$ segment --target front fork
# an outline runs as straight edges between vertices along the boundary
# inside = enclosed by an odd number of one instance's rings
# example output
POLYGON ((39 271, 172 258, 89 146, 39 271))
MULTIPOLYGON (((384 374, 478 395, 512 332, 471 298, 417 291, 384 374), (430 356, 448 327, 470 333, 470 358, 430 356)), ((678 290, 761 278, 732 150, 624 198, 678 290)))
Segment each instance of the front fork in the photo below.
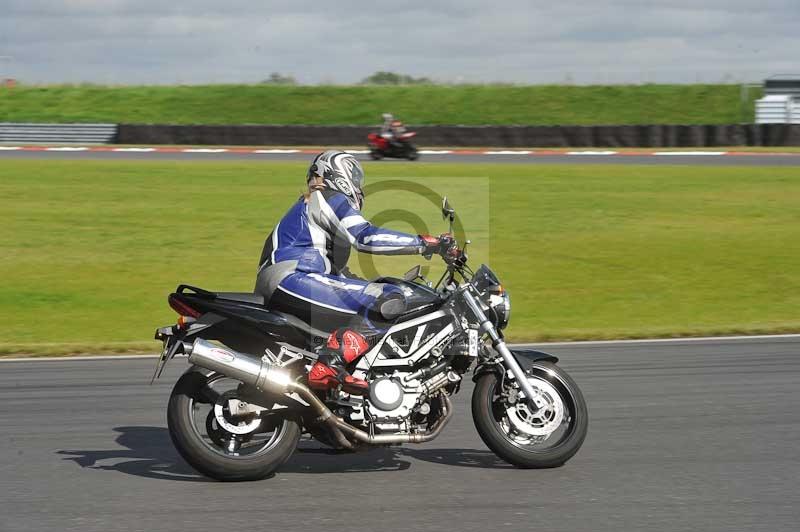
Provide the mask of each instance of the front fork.
POLYGON ((545 406, 545 403, 539 395, 534 390, 530 384, 525 373, 514 356, 508 348, 504 340, 494 325, 487 317, 476 298, 471 294, 468 286, 463 289, 462 293, 464 300, 471 311, 479 322, 481 331, 487 333, 492 341, 493 346, 501 356, 507 369, 509 369, 517 382, 522 393, 531 405, 537 411, 545 406))

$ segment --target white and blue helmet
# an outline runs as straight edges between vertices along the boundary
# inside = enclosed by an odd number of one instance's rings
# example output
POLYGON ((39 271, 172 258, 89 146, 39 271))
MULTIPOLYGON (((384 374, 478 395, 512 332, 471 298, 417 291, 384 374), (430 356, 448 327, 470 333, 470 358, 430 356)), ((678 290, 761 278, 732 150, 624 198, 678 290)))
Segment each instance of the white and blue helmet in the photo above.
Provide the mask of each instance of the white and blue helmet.
POLYGON ((336 150, 328 150, 317 155, 310 166, 307 176, 307 182, 311 182, 315 178, 322 177, 324 187, 344 194, 353 208, 361 210, 363 203, 363 196, 364 172, 358 160, 352 154, 336 150))

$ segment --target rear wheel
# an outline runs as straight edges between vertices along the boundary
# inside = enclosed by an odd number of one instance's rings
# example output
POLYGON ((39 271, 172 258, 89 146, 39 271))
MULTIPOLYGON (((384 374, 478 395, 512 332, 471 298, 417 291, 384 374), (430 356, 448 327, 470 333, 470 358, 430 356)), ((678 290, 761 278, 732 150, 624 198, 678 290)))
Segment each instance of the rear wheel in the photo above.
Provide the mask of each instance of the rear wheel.
POLYGON ((374 160, 381 160, 383 157, 383 153, 378 150, 374 148, 370 148, 370 157, 374 160))
POLYGON ((406 155, 408 159, 412 161, 418 159, 419 155, 417 150, 415 146, 411 145, 409 145, 407 149, 407 151, 406 155))
POLYGON ((301 428, 297 421, 266 408, 255 406, 238 399, 239 382, 219 374, 213 373, 209 375, 190 370, 179 379, 174 388, 168 404, 167 417, 169 432, 174 445, 184 459, 199 472, 208 477, 222 481, 243 481, 264 479, 269 476, 293 454, 301 434, 301 428))
POLYGON ((542 361, 534 364, 528 373, 528 380, 544 406, 537 411, 533 411, 524 397, 520 397, 519 389, 514 380, 493 372, 484 374, 478 379, 472 398, 472 410, 474 423, 485 444, 500 458, 520 468, 547 468, 561 466, 579 450, 586 436, 588 425, 588 412, 583 396, 575 383, 567 373, 553 363, 542 361))

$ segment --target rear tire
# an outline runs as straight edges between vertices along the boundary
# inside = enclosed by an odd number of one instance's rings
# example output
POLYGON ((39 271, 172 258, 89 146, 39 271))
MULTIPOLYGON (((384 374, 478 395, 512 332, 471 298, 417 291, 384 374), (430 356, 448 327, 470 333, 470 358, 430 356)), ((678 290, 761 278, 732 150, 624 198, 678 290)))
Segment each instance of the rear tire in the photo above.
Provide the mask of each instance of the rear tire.
POLYGON ((374 160, 380 160, 383 158, 383 154, 379 151, 375 149, 371 149, 370 152, 370 157, 374 160))
POLYGON ((411 161, 417 160, 419 156, 417 149, 413 146, 409 146, 407 150, 407 159, 411 161))
MULTIPOLYGON (((578 387, 568 374, 553 363, 541 361, 534 364, 528 373, 534 383, 536 378, 546 382, 543 386, 557 393, 563 407, 563 423, 570 422, 564 429, 564 434, 555 441, 549 442, 552 446, 544 446, 537 448, 538 443, 527 445, 515 439, 508 429, 511 425, 501 418, 503 409, 509 406, 499 404, 497 394, 502 376, 493 372, 481 375, 478 379, 472 397, 472 414, 477 431, 484 442, 498 457, 511 464, 521 468, 546 468, 559 467, 577 453, 586 437, 588 426, 588 412, 585 401, 578 387)), ((555 429, 543 443, 547 443, 559 429, 555 429)))
POLYGON ((169 433, 175 447, 186 462, 203 475, 221 481, 249 481, 263 479, 271 475, 290 458, 297 446, 301 433, 301 426, 296 420, 284 418, 280 427, 276 428, 276 438, 264 452, 241 456, 225 455, 212 449, 198 432, 192 414, 195 402, 202 394, 209 382, 217 374, 205 375, 199 372, 189 370, 178 380, 171 394, 167 410, 167 418, 169 433))

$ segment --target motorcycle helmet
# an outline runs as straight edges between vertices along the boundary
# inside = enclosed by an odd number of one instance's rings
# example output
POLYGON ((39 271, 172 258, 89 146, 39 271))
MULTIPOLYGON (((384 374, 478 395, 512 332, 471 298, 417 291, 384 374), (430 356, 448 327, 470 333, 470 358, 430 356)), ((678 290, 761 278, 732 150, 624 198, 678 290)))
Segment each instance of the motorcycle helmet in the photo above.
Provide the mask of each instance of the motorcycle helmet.
POLYGON ((363 194, 364 172, 358 160, 351 154, 336 150, 328 150, 317 155, 310 165, 307 176, 307 184, 316 178, 322 178, 324 188, 335 190, 345 195, 354 209, 361 210, 363 203, 363 194))

